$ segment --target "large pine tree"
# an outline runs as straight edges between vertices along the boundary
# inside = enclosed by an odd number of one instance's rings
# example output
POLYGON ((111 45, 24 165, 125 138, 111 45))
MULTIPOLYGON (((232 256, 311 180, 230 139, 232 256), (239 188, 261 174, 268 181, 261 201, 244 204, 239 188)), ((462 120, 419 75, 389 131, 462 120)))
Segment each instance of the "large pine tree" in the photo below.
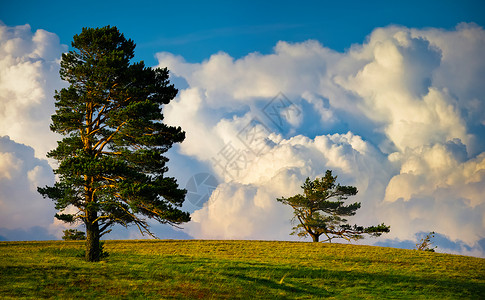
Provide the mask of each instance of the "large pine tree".
POLYGON ((68 222, 82 221, 86 229, 86 260, 98 261, 100 257, 99 238, 115 224, 126 226, 134 223, 142 233, 151 234, 146 218, 176 226, 190 220, 190 214, 179 210, 185 198, 186 191, 179 188, 175 178, 163 176, 167 170, 165 153, 173 144, 183 142, 185 134, 180 127, 171 127, 163 123, 162 107, 170 102, 178 92, 169 81, 167 68, 147 68, 143 62, 131 63, 134 53, 135 45, 133 41, 124 37, 116 27, 107 26, 102 28, 84 28, 80 34, 74 36, 71 51, 62 55, 60 74, 62 79, 68 82, 69 86, 55 93, 56 111, 52 118, 51 130, 64 136, 55 149, 49 152, 47 156, 58 160, 58 167, 54 172, 59 176, 55 185, 37 189, 43 196, 53 199, 60 213, 55 216, 59 219, 68 222), (76 212, 67 214, 64 210, 69 206, 77 208, 76 212))
POLYGON ((352 186, 342 186, 336 183, 337 177, 332 175, 332 171, 327 170, 324 177, 313 180, 307 178, 302 188, 304 193, 287 198, 284 197, 276 199, 282 203, 291 206, 294 210, 294 220, 299 222, 293 229, 293 234, 303 237, 308 235, 312 238, 313 242, 319 242, 319 237, 323 234, 328 238, 324 241, 330 241, 334 238, 343 238, 347 240, 355 240, 363 238, 364 234, 375 236, 379 236, 383 233, 389 232, 390 227, 383 224, 367 227, 347 224, 346 216, 353 216, 361 206, 360 202, 356 202, 346 205, 343 203, 349 197, 357 194, 357 188, 352 186))

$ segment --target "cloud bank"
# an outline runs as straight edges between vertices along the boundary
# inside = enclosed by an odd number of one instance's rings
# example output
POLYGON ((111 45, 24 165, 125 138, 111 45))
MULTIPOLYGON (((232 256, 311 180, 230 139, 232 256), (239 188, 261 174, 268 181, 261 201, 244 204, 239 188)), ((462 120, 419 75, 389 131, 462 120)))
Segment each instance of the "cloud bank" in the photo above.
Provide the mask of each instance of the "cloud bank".
POLYGON ((61 54, 67 50, 66 45, 61 45, 57 35, 40 29, 33 34, 29 25, 10 27, 3 25, 0 21, 0 136, 8 136, 17 142, 34 147, 36 157, 43 159, 48 151, 55 147, 58 137, 49 130, 50 118, 54 111, 54 103, 53 98, 54 90, 59 89, 63 86, 59 77, 59 65, 61 54))
POLYGON ((62 225, 54 220, 55 211, 54 205, 51 201, 43 199, 37 192, 37 186, 53 185, 54 181, 54 175, 51 168, 46 160, 41 160, 35 157, 33 148, 17 143, 6 137, 0 137, 0 240, 32 240, 55 239, 60 237, 62 225))
POLYGON ((68 48, 59 43, 59 38, 54 34, 39 29, 33 34, 29 25, 13 27, 6 26, 0 22, 0 240, 15 240, 54 239, 60 237, 63 226, 54 220, 55 209, 52 201, 44 200, 37 192, 37 187, 54 183, 54 175, 51 167, 45 159, 45 154, 56 145, 57 136, 49 131, 50 117, 54 111, 53 93, 62 86, 58 73, 61 53, 68 48))
POLYGON ((475 24, 459 24, 454 30, 428 29, 421 30, 395 26, 375 29, 363 44, 354 45, 344 53, 335 52, 315 41, 299 43, 278 42, 272 54, 251 53, 237 60, 220 51, 201 63, 187 63, 183 57, 164 52, 157 54, 160 66, 169 68, 177 82, 185 83, 174 103, 166 108, 166 122, 179 125, 187 131, 187 138, 180 148, 181 153, 209 164, 222 183, 216 188, 208 202, 194 213, 186 231, 197 238, 268 239, 289 239, 291 211, 274 200, 278 197, 299 193, 303 179, 322 175, 326 169, 333 169, 342 183, 358 186, 359 193, 354 200, 362 202, 362 208, 352 221, 366 225, 384 222, 391 226, 391 232, 377 241, 411 241, 423 232, 435 231, 459 247, 440 249, 446 251, 484 256, 485 218, 485 158, 485 61, 481 52, 485 45, 485 30, 475 24))

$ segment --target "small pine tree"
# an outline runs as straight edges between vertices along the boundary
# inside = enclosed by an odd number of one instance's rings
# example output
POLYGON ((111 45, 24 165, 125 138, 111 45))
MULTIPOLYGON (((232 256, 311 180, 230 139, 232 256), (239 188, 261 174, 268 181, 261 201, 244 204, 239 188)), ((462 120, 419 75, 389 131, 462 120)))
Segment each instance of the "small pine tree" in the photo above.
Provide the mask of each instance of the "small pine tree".
POLYGON ((365 233, 372 236, 379 236, 390 231, 390 227, 383 223, 379 225, 367 227, 347 224, 347 220, 342 217, 349 216, 353 216, 360 207, 360 203, 356 202, 345 206, 344 202, 350 196, 357 195, 357 188, 352 186, 342 186, 336 183, 337 176, 332 176, 332 171, 327 170, 324 177, 313 180, 307 178, 302 188, 304 193, 287 198, 283 197, 276 200, 290 206, 294 209, 294 221, 298 220, 299 224, 295 226, 292 234, 296 234, 301 237, 307 236, 311 236, 314 242, 318 242, 321 234, 325 235, 330 243, 333 238, 342 238, 349 241, 361 239, 365 233))
POLYGON ((64 235, 62 238, 64 240, 86 240, 86 237, 84 232, 76 230, 77 229, 68 229, 63 231, 64 235))

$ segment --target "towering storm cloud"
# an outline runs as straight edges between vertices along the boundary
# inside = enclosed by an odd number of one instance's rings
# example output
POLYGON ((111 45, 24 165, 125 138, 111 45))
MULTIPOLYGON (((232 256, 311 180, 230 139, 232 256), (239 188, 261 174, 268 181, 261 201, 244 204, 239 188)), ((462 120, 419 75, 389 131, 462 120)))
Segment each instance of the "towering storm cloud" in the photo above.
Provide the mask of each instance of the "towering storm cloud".
POLYGON ((38 30, 33 34, 29 25, 13 27, 9 27, 0 23, 0 136, 8 136, 15 141, 34 147, 37 158, 45 158, 46 152, 55 147, 57 138, 49 129, 50 117, 54 111, 54 104, 53 97, 55 89, 60 89, 62 83, 59 77, 59 65, 61 53, 67 50, 66 46, 60 44, 57 35, 43 30, 38 30))
POLYGON ((46 153, 55 146, 57 137, 49 131, 50 117, 54 110, 53 94, 55 89, 59 89, 62 85, 58 75, 60 55, 67 48, 59 43, 59 38, 54 34, 40 29, 33 34, 29 25, 10 27, 0 24, 0 239, 15 240, 52 239, 59 237, 61 225, 53 220, 55 212, 53 203, 43 199, 37 192, 37 186, 52 184, 54 180, 52 169, 45 159, 46 153))
POLYGON ((167 66, 179 82, 186 82, 176 102, 166 109, 167 122, 182 125, 187 132, 187 140, 179 147, 182 153, 207 163, 222 182, 213 193, 209 201, 194 213, 187 232, 198 238, 240 238, 289 239, 291 211, 275 202, 276 197, 292 195, 299 192, 303 179, 322 175, 327 168, 335 171, 343 183, 358 186, 359 193, 355 200, 362 201, 362 208, 355 218, 356 223, 371 224, 382 222, 391 225, 391 233, 381 238, 380 242, 415 241, 417 233, 435 231, 455 245, 444 250, 485 255, 482 247, 485 229, 485 202, 481 196, 485 191, 485 87, 485 62, 480 51, 485 47, 485 31, 474 24, 459 24, 455 30, 426 29, 422 30, 393 26, 374 30, 364 44, 354 45, 344 53, 336 52, 314 41, 293 44, 282 41, 276 45, 272 54, 251 53, 237 60, 222 52, 200 63, 188 63, 181 57, 168 53, 158 53, 159 66, 167 66))

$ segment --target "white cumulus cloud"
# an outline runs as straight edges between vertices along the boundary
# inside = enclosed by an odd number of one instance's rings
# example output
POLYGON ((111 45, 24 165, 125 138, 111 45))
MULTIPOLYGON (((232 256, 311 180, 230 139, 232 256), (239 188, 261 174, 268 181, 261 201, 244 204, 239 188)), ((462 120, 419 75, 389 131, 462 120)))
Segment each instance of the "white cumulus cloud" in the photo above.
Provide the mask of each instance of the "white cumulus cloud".
POLYGON ((52 185, 54 182, 54 175, 51 168, 46 160, 41 160, 35 157, 33 148, 15 142, 5 136, 0 138, 0 236, 7 240, 26 239, 46 239, 59 238, 61 233, 61 227, 55 225, 54 218, 55 212, 54 203, 48 199, 43 199, 37 191, 38 186, 52 185), (37 236, 27 235, 28 231, 33 231, 37 236), (43 226, 44 230, 33 230, 33 228, 42 228, 43 226))
POLYGON ((333 169, 343 184, 357 185, 359 192, 354 201, 362 201, 362 208, 352 221, 366 225, 384 222, 392 227, 387 238, 404 241, 414 239, 419 232, 434 231, 464 247, 461 253, 485 253, 481 246, 485 237, 485 203, 483 199, 485 138, 485 66, 482 53, 485 43, 485 30, 475 24, 460 24, 453 30, 431 29, 413 29, 396 26, 374 29, 365 43, 353 46, 344 53, 335 52, 315 41, 297 43, 279 42, 271 54, 252 53, 237 60, 220 51, 201 63, 188 63, 182 57, 167 53, 158 53, 159 64, 187 82, 173 105, 166 108, 167 121, 187 129, 187 138, 180 148, 181 153, 212 165, 212 170, 222 181, 203 208, 193 212, 193 220, 187 227, 188 232, 197 238, 249 238, 282 239, 289 233, 291 212, 276 202, 276 197, 295 195, 305 178, 319 176, 327 169, 333 169), (297 114, 285 114, 290 106, 297 114), (282 96, 291 101, 286 105, 282 96), (276 109, 281 113, 270 113, 276 109))
POLYGON ((203 208, 195 212, 192 216, 193 221, 186 226, 189 233, 197 237, 212 238, 232 238, 275 239, 282 240, 290 238, 292 211, 275 200, 280 197, 287 197, 301 192, 301 186, 306 177, 322 176, 327 168, 334 170, 343 184, 351 184, 356 186, 363 192, 354 201, 365 201, 362 206, 368 218, 362 222, 375 221, 372 211, 382 205, 382 200, 369 197, 376 189, 382 190, 389 175, 385 173, 387 163, 386 158, 359 137, 348 133, 321 136, 311 139, 300 135, 280 142, 247 164, 240 176, 229 182, 219 185, 203 208), (366 176, 373 169, 379 169, 371 172, 376 175, 373 179, 366 176))
POLYGON ((59 89, 62 85, 58 72, 61 53, 67 50, 66 46, 60 44, 57 35, 40 29, 33 33, 29 25, 9 27, 0 22, 0 136, 8 136, 17 142, 32 146, 35 150, 36 157, 43 158, 48 151, 55 147, 57 136, 49 131, 50 117, 54 112, 54 90, 59 89))

